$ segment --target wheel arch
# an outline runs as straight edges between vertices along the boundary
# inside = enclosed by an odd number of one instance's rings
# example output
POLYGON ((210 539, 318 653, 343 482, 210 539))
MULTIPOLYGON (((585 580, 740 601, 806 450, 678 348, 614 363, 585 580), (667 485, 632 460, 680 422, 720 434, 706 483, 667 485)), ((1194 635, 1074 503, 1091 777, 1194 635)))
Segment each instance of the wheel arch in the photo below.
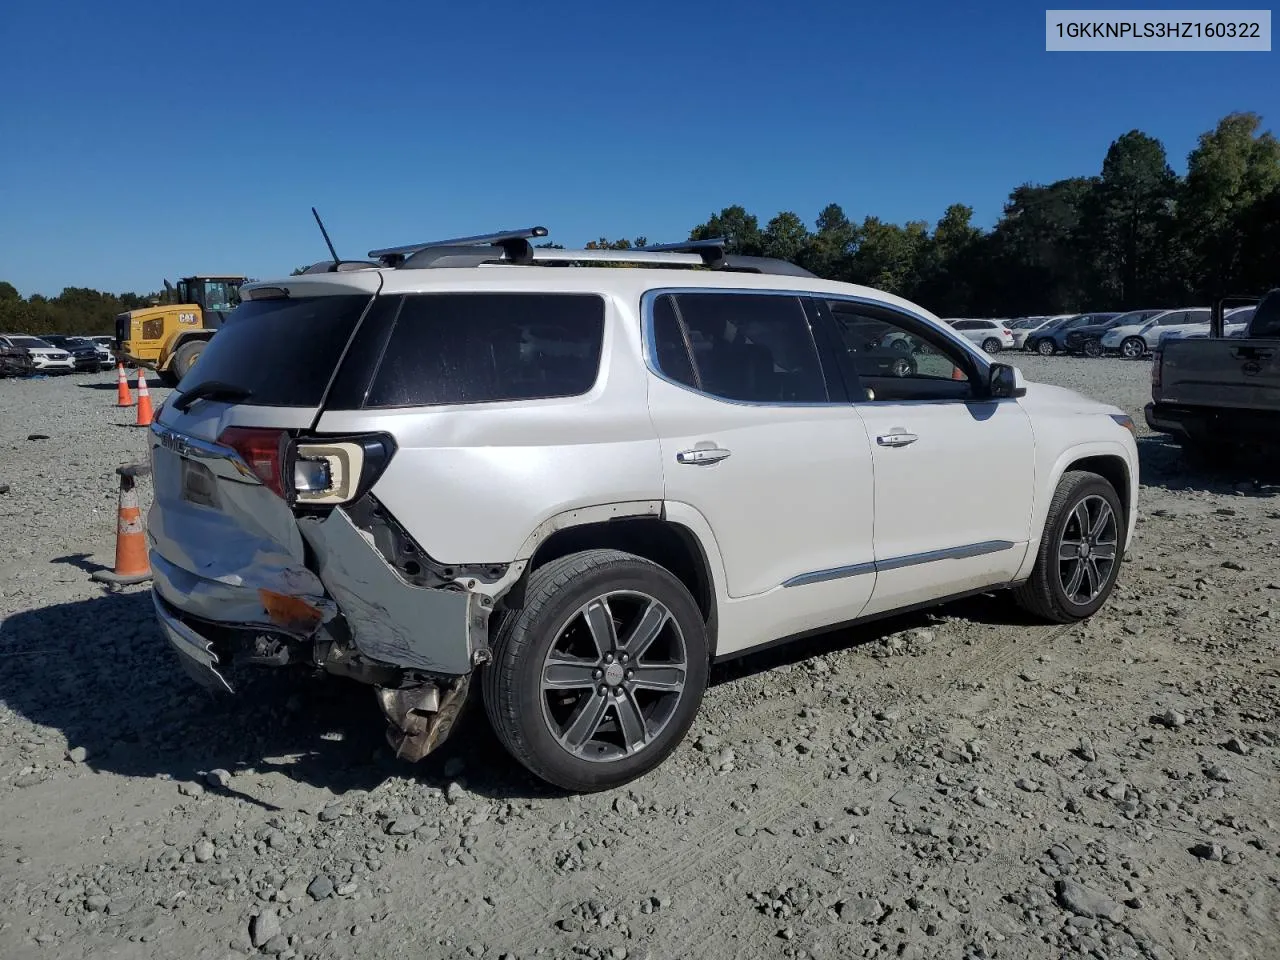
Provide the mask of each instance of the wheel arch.
POLYGON ((1042 486, 1036 503, 1032 536, 1023 566, 1015 579, 1020 581, 1030 576, 1048 519, 1049 506, 1064 475, 1073 470, 1092 472, 1102 477, 1115 489, 1123 510, 1126 548, 1132 540, 1136 522, 1137 473, 1136 452, 1131 452, 1119 442, 1095 442, 1069 448, 1057 458, 1048 474, 1048 481, 1042 486))
POLYGON ((717 581, 708 554, 698 534, 687 525, 674 521, 663 514, 621 516, 611 519, 596 519, 588 513, 581 521, 562 525, 545 536, 533 550, 518 581, 503 596, 502 605, 509 609, 522 607, 528 577, 535 570, 563 556, 593 549, 614 549, 644 558, 666 569, 684 584, 693 597, 706 622, 709 653, 714 658, 717 646, 717 581))

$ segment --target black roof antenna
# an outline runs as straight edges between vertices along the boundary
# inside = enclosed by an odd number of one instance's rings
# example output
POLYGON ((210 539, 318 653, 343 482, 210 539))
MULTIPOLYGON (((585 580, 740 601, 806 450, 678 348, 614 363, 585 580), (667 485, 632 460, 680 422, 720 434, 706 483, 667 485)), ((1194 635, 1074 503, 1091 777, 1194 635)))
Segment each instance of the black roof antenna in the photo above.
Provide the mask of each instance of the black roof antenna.
POLYGON ((315 207, 311 208, 314 217, 321 231, 326 244, 333 259, 335 266, 341 261, 323 223, 315 207))

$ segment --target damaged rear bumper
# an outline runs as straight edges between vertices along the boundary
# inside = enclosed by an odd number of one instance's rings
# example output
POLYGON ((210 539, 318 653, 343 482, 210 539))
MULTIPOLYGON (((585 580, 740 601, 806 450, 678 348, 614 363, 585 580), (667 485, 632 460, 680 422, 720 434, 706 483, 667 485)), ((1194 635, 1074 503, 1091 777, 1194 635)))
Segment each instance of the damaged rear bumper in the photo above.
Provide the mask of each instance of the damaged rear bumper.
POLYGON ((191 562, 201 552, 192 541, 172 542, 181 533, 172 514, 150 528, 164 531, 152 541, 153 598, 160 627, 185 670, 207 689, 232 693, 232 663, 300 664, 372 685, 391 727, 387 736, 399 756, 416 761, 444 741, 465 700, 473 667, 487 659, 488 620, 493 598, 458 586, 430 587, 409 583, 340 507, 324 517, 301 517, 296 523, 307 546, 305 563, 268 545, 234 570, 212 561, 191 562))

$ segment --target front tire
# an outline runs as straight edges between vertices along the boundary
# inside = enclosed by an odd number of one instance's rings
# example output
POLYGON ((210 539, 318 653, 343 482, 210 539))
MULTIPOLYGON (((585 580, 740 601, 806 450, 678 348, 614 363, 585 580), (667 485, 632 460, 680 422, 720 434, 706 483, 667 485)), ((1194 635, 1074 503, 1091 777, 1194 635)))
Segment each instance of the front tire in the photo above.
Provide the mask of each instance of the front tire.
POLYGON ((1140 337, 1128 337, 1122 343, 1120 349, 1121 354, 1124 358, 1133 360, 1140 359, 1146 352, 1146 344, 1140 337))
POLYGON ((1085 471, 1069 471, 1062 477, 1051 503, 1035 566, 1030 579, 1014 588, 1014 597, 1019 606, 1038 617, 1052 622, 1069 623, 1089 618, 1105 603, 1114 587, 1124 553, 1126 525, 1119 496, 1109 482, 1099 475, 1085 471))
POLYGON ((1086 340, 1083 346, 1083 351, 1086 356, 1095 359, 1101 357, 1103 353, 1103 348, 1100 340, 1094 338, 1086 340))
POLYGON ((1001 350, 1002 346, 1001 342, 995 338, 988 338, 982 342, 982 348, 987 354, 992 355, 998 354, 1001 350))
POLYGON ((1036 345, 1036 352, 1042 356, 1052 356, 1056 354, 1057 350, 1056 345, 1052 339, 1042 339, 1036 345))
POLYGON ((208 342, 201 340, 184 343, 175 353, 171 364, 171 368, 175 380, 175 384, 183 378, 197 362, 208 342))
POLYGON ((598 548, 563 557, 535 570, 529 577, 524 607, 504 620, 492 645, 493 660, 482 671, 485 709, 497 737, 513 757, 542 780, 576 793, 612 789, 637 779, 660 765, 684 738, 698 710, 707 681, 709 662, 705 621, 686 587, 666 569, 634 555, 598 548))

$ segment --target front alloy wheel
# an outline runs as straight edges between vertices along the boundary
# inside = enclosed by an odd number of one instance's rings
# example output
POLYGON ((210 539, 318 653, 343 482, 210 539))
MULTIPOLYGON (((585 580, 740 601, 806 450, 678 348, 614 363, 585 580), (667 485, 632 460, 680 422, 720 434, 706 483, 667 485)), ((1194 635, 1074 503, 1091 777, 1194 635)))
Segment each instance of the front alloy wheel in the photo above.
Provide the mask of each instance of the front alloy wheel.
POLYGON ((1036 348, 1038 353, 1043 356, 1053 356, 1056 352, 1056 345, 1052 339, 1043 339, 1038 342, 1036 348))
POLYGON ((1091 617, 1105 602, 1115 585, 1124 551, 1125 522, 1123 508, 1117 492, 1105 478, 1092 472, 1073 470, 1064 475, 1053 497, 1030 579, 1014 588, 1014 598, 1020 606, 1038 617, 1060 623, 1069 623, 1091 617))
POLYGON ((709 667, 705 619, 686 587, 669 571, 637 556, 598 548, 556 559, 529 574, 523 607, 505 618, 492 642, 492 660, 483 671, 484 703, 495 733, 513 757, 540 778, 565 789, 581 792, 611 789, 636 779, 660 765, 685 736, 700 704, 709 667))
POLYGON ((1135 337, 1129 337, 1124 340, 1121 345, 1121 353, 1124 358, 1129 359, 1139 359, 1145 354, 1146 350, 1145 343, 1141 338, 1135 337))
POLYGON ((1103 355, 1103 348, 1100 340, 1095 338, 1089 338, 1083 345, 1083 351, 1086 356, 1092 358, 1097 358, 1103 355))

